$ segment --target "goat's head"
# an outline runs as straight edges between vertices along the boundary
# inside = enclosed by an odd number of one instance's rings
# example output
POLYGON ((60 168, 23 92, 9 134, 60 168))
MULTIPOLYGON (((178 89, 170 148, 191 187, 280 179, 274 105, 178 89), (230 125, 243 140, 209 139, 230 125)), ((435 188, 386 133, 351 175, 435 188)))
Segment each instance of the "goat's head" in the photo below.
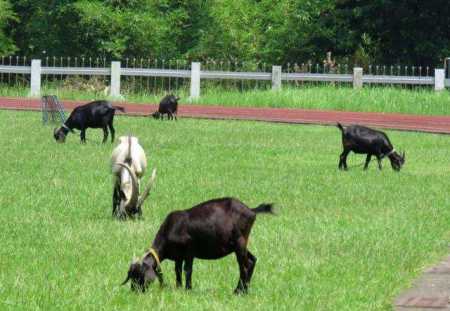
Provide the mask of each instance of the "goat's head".
POLYGON ((151 116, 155 119, 159 119, 161 116, 160 112, 156 111, 157 112, 154 112, 151 116))
POLYGON ((139 197, 139 186, 138 179, 132 168, 126 164, 122 163, 116 163, 123 168, 120 172, 119 189, 120 200, 118 204, 119 209, 117 215, 121 217, 132 216, 136 214, 141 215, 141 208, 145 200, 149 194, 153 184, 156 177, 156 169, 153 170, 152 175, 142 195, 139 197), (122 189, 124 184, 129 184, 130 188, 126 189, 122 189))
POLYGON ((178 100, 180 100, 180 97, 176 96, 172 94, 170 96, 170 101, 175 104, 176 102, 177 104, 178 100))
POLYGON ((54 132, 53 135, 57 143, 64 143, 67 135, 70 130, 73 134, 74 131, 63 125, 59 128, 54 128, 54 132))
POLYGON ((388 155, 391 163, 392 168, 396 171, 400 171, 405 162, 405 152, 401 152, 403 153, 401 155, 395 151, 391 153, 393 154, 388 155))
POLYGON ((120 171, 120 187, 119 194, 120 192, 119 213, 122 215, 133 215, 139 212, 138 206, 139 192, 138 181, 136 176, 133 170, 127 164, 123 163, 116 163, 123 168, 120 171), (130 183, 130 188, 124 189, 122 185, 130 183))
POLYGON ((150 253, 146 253, 143 258, 142 261, 138 260, 134 260, 130 265, 125 281, 120 285, 125 285, 129 280, 131 283, 131 289, 134 291, 145 292, 149 285, 154 282, 157 277, 161 286, 163 283, 163 279, 161 269, 159 263, 150 253))

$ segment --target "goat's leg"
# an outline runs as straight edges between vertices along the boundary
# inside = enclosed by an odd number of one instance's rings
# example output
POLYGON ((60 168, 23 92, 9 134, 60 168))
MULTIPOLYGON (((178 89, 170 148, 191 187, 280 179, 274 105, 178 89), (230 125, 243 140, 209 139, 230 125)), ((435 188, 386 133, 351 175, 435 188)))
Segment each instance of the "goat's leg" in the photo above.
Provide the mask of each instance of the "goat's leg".
POLYGON ((105 126, 101 129, 103 129, 103 133, 104 135, 102 143, 105 143, 107 139, 108 135, 108 131, 106 126, 105 126))
POLYGON ((111 143, 115 142, 114 141, 115 135, 115 129, 114 129, 112 121, 111 121, 108 125, 111 135, 111 143))
POLYGON ((193 258, 189 258, 185 260, 184 264, 184 268, 186 280, 185 288, 188 290, 192 288, 191 282, 192 272, 193 262, 193 258))
POLYGON ((236 294, 247 293, 248 268, 249 267, 248 258, 248 252, 246 248, 246 245, 244 237, 240 237, 238 241, 238 246, 235 253, 236 253, 236 257, 239 265, 240 272, 240 276, 237 287, 236 288, 234 292, 236 294))
POLYGON ((350 151, 351 150, 343 149, 345 150, 341 153, 340 158, 339 165, 339 169, 342 169, 347 170, 347 165, 346 160, 348 155, 350 151))
POLYGON ((181 260, 177 260, 175 263, 176 282, 176 286, 179 287, 183 286, 182 285, 182 267, 183 261, 181 260))
POLYGON ((249 251, 247 251, 248 259, 249 266, 247 274, 247 283, 249 284, 251 280, 252 276, 257 260, 257 258, 249 251))
POLYGON ((369 163, 371 159, 372 154, 371 156, 371 154, 367 154, 366 161, 365 160, 364 170, 367 170, 369 163))
POLYGON ((82 143, 86 143, 86 129, 82 129, 80 133, 81 144, 82 143))
POLYGON ((139 218, 142 217, 142 209, 140 205, 137 209, 137 214, 139 218))
POLYGON ((116 216, 117 209, 120 199, 120 195, 118 191, 117 184, 114 188, 113 193, 113 204, 112 215, 113 217, 116 216))
POLYGON ((177 120, 177 112, 174 112, 175 120, 176 122, 177 120))
POLYGON ((382 161, 381 157, 377 155, 376 157, 377 157, 378 166, 379 170, 382 170, 382 166, 381 161, 382 161))

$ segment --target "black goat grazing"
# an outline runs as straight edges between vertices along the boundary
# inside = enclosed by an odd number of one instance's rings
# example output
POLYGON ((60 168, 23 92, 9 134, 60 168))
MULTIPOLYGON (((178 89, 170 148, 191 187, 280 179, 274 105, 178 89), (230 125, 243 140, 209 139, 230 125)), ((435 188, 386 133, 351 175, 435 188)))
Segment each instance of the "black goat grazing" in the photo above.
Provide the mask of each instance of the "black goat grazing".
POLYGON ((54 128, 54 137, 57 142, 63 143, 69 131, 74 133, 73 129, 77 129, 81 131, 80 136, 82 144, 86 142, 85 134, 87 128, 102 128, 104 133, 103 142, 104 144, 106 142, 108 134, 108 126, 111 133, 111 142, 115 141, 114 140, 115 131, 113 125, 113 120, 115 113, 115 109, 124 112, 124 107, 113 106, 109 101, 99 100, 75 108, 71 113, 69 117, 59 129, 54 128))
POLYGON ((343 169, 347 170, 347 165, 346 161, 348 154, 352 151, 359 154, 367 154, 364 169, 367 169, 372 156, 372 155, 376 157, 378 162, 378 166, 381 171, 382 168, 381 161, 384 157, 388 157, 394 170, 399 171, 405 162, 405 153, 400 154, 396 152, 387 136, 384 132, 371 129, 367 127, 356 125, 348 126, 344 128, 340 123, 337 123, 337 127, 341 130, 342 134, 343 151, 340 156, 339 169, 343 169))
POLYGON ((240 272, 240 277, 235 293, 246 293, 250 282, 257 259, 247 248, 250 231, 258 213, 273 213, 271 204, 262 204, 255 208, 251 209, 235 198, 221 198, 208 201, 195 206, 190 209, 181 211, 174 211, 167 216, 156 235, 150 250, 144 254, 142 261, 133 262, 130 266, 126 280, 121 285, 125 285, 131 279, 131 289, 145 291, 149 284, 158 278, 161 286, 164 283, 160 264, 163 260, 168 259, 175 261, 176 283, 178 287, 182 285, 182 267, 184 261, 184 269, 186 276, 186 289, 191 289, 191 279, 193 262, 194 258, 207 259, 219 259, 233 252, 236 254, 240 272))
POLYGON ((153 116, 153 118, 157 119, 161 118, 162 121, 165 113, 166 115, 167 113, 167 118, 172 120, 175 116, 175 120, 177 120, 177 115, 178 101, 180 98, 173 95, 167 95, 160 101, 158 111, 154 112, 151 116, 153 116))

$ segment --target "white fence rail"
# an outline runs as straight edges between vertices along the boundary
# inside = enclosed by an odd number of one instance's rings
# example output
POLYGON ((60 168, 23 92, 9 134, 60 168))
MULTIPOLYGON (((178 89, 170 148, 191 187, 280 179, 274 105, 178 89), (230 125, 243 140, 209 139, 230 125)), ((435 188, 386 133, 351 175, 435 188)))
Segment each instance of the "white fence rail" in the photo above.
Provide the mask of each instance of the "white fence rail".
POLYGON ((30 82, 30 96, 40 96, 41 86, 41 75, 64 75, 93 76, 98 75, 111 77, 110 95, 113 97, 120 97, 120 76, 186 78, 190 79, 191 85, 190 90, 192 99, 200 96, 200 83, 202 79, 239 80, 251 80, 272 81, 272 89, 280 89, 282 85, 282 81, 303 81, 326 82, 352 83, 354 88, 359 88, 366 84, 383 84, 422 85, 428 85, 433 86, 436 91, 444 90, 445 88, 450 86, 450 79, 445 79, 445 74, 444 69, 435 69, 434 76, 405 76, 383 75, 364 75, 361 68, 353 68, 353 75, 349 74, 315 73, 281 73, 281 66, 272 66, 272 72, 239 72, 221 71, 201 70, 201 63, 191 63, 192 70, 176 69, 121 68, 121 62, 112 62, 110 67, 103 68, 81 67, 53 67, 41 66, 41 60, 32 60, 31 66, 22 66, 0 65, 0 73, 20 74, 31 75, 30 82))

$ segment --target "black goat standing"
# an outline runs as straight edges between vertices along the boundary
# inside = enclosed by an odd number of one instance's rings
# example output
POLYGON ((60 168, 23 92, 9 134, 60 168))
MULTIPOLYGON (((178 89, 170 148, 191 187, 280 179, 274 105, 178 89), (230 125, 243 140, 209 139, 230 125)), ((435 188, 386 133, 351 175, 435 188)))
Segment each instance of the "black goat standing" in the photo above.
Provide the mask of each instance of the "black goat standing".
POLYGON ((145 291, 149 284, 158 278, 161 286, 164 283, 160 265, 161 261, 168 259, 175 261, 176 283, 178 287, 182 285, 182 271, 183 263, 186 276, 186 289, 191 289, 191 279, 193 262, 194 258, 207 259, 219 259, 233 252, 236 254, 240 272, 240 278, 234 293, 246 293, 254 270, 257 259, 247 248, 250 231, 258 213, 273 213, 271 204, 262 204, 255 208, 251 209, 235 198, 222 198, 208 201, 195 206, 187 210, 173 212, 168 215, 157 233, 151 248, 143 257, 142 262, 135 262, 130 265, 127 277, 122 286, 131 280, 131 289, 145 291))
POLYGON ((164 114, 167 114, 167 118, 172 120, 175 116, 175 120, 177 120, 178 101, 180 98, 173 95, 167 95, 160 101, 158 111, 154 112, 151 116, 156 119, 162 118, 160 119, 163 120, 164 116, 164 114))
POLYGON ((109 101, 99 100, 75 108, 71 113, 69 117, 62 126, 58 129, 55 128, 54 133, 54 137, 57 142, 63 143, 69 131, 74 133, 73 129, 77 129, 81 131, 80 136, 82 144, 86 142, 85 134, 87 128, 102 128, 104 133, 103 142, 104 144, 106 142, 108 134, 108 127, 111 133, 111 142, 115 141, 114 140, 115 131, 113 125, 113 121, 116 109, 124 112, 124 107, 113 106, 109 101))
POLYGON ((401 155, 396 152, 387 136, 384 132, 357 125, 348 126, 344 128, 340 123, 337 123, 337 127, 342 131, 342 137, 343 151, 340 156, 339 165, 338 164, 339 169, 343 169, 347 170, 347 165, 346 161, 348 154, 352 151, 358 154, 367 154, 364 169, 367 169, 372 156, 372 155, 376 157, 378 162, 378 166, 381 171, 382 168, 381 161, 384 157, 388 157, 394 170, 399 171, 405 162, 405 152, 401 155))

